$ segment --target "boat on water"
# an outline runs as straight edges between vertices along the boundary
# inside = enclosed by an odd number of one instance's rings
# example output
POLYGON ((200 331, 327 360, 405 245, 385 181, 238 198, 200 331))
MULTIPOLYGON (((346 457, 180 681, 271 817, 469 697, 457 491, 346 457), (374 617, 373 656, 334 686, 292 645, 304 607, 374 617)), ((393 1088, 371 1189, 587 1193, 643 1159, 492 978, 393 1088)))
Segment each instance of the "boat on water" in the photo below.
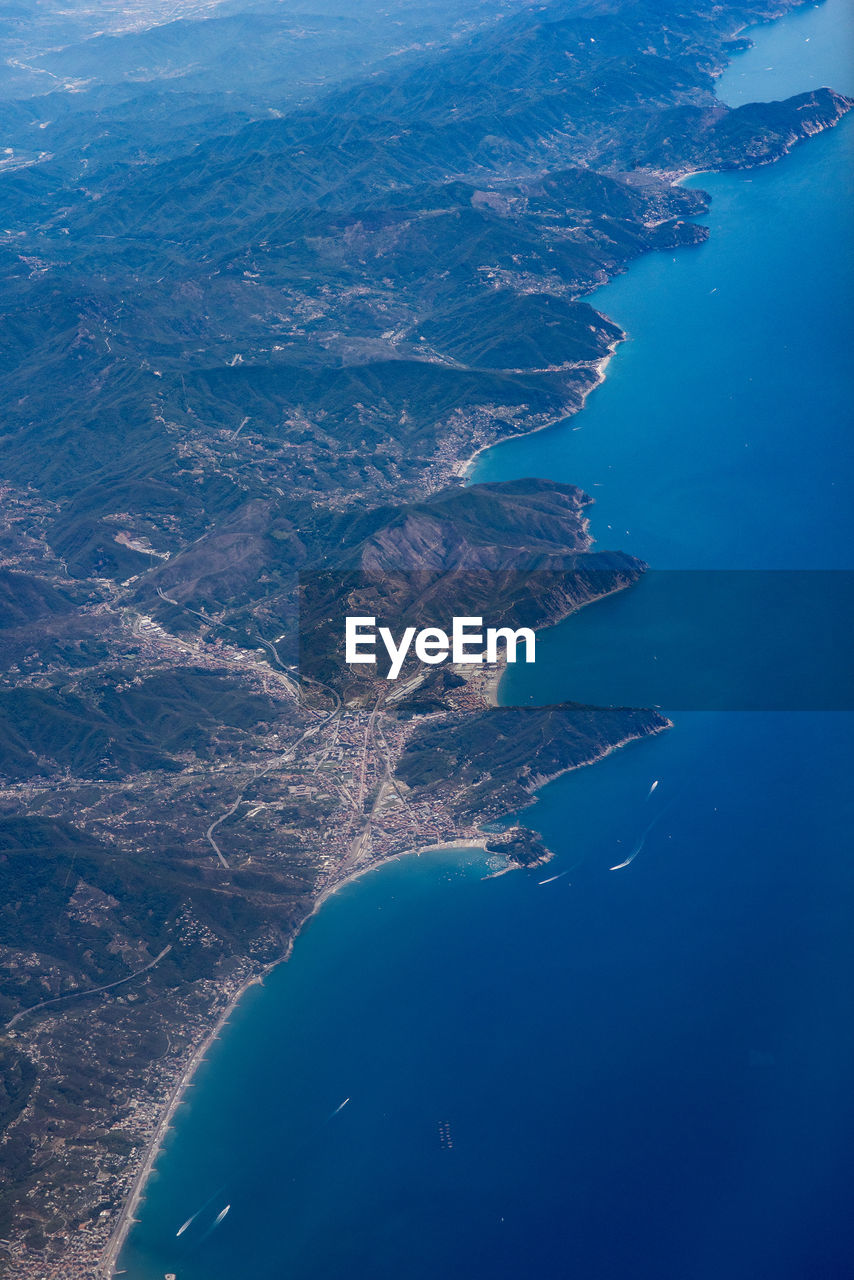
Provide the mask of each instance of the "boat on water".
POLYGON ((541 886, 549 884, 564 877, 569 872, 565 871, 554 875, 543 880, 537 883, 541 886))
POLYGON ((644 832, 628 856, 624 861, 608 869, 614 871, 628 867, 634 860, 644 847, 647 832, 644 832))

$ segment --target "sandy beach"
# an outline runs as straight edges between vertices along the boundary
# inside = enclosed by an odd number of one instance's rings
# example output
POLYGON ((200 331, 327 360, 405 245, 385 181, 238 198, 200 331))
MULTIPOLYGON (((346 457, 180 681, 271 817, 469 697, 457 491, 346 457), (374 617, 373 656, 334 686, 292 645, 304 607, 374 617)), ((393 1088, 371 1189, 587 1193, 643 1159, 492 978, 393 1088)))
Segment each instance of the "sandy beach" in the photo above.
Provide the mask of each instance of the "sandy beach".
POLYGON ((97 1272, 107 1280, 115 1275, 121 1250, 136 1220, 135 1214, 144 1196, 146 1184, 154 1168, 169 1129, 197 1070, 239 1003, 250 988, 263 983, 264 977, 291 958, 295 942, 304 928, 330 897, 344 887, 383 865, 407 857, 462 848, 484 848, 483 837, 461 837, 456 840, 404 850, 390 857, 376 857, 353 869, 325 886, 318 895, 312 909, 304 918, 290 940, 283 956, 243 982, 230 999, 213 1026, 194 1051, 168 1097, 162 1116, 148 1145, 126 1201, 98 1265, 97 1272))
MULTIPOLYGON (((261 983, 266 975, 291 958, 296 941, 305 927, 333 894, 381 866, 408 857, 457 849, 481 849, 485 854, 485 836, 465 837, 404 850, 389 857, 383 856, 374 857, 325 885, 319 893, 310 912, 304 918, 290 940, 283 956, 244 982, 233 995, 212 1028, 195 1050, 169 1096, 163 1115, 147 1148, 126 1203, 100 1261, 99 1272, 107 1280, 114 1276, 120 1253, 135 1220, 135 1213, 143 1197, 147 1181, 153 1170, 168 1131, 198 1068, 240 1001, 250 988, 261 983)), ((636 739, 628 737, 605 749, 592 760, 560 770, 546 777, 538 778, 529 803, 536 803, 536 791, 566 773, 598 762, 636 739)), ((491 879, 517 869, 513 863, 482 878, 491 879)), ((495 673, 495 688, 503 673, 503 669, 495 673)), ((659 732, 670 726, 669 722, 659 732)), ((551 860, 551 854, 543 862, 551 860)))
POLYGON ((126 1202, 122 1209, 117 1223, 100 1261, 99 1270, 107 1278, 114 1275, 119 1255, 127 1235, 135 1221, 135 1213, 143 1196, 146 1183, 152 1171, 176 1112, 182 1101, 196 1071, 240 1000, 248 989, 263 980, 264 973, 253 976, 243 983, 230 1000, 212 1028, 195 1050, 168 1098, 162 1117, 148 1146, 126 1202))
POLYGON ((606 375, 605 370, 616 352, 618 346, 628 336, 624 333, 612 344, 608 354, 590 366, 597 370, 596 380, 581 394, 581 400, 578 407, 528 430, 487 443, 479 447, 465 459, 460 460, 452 470, 452 474, 461 479, 466 479, 479 455, 507 441, 519 439, 542 432, 555 426, 578 413, 583 409, 589 395, 603 383, 606 375))
MULTIPOLYGON (((285 954, 278 960, 244 982, 231 998, 213 1027, 194 1052, 168 1098, 163 1115, 147 1148, 128 1197, 99 1264, 99 1273, 107 1280, 114 1276, 122 1248, 135 1221, 135 1214, 143 1197, 147 1181, 154 1167, 168 1131, 198 1068, 239 1002, 250 987, 263 981, 264 976, 291 958, 295 942, 304 927, 319 911, 328 898, 345 886, 385 863, 409 856, 458 848, 484 848, 484 838, 462 837, 455 841, 404 850, 390 858, 378 857, 369 860, 326 885, 318 895, 312 908, 289 941, 285 954)), ((506 661, 499 661, 483 682, 481 692, 489 706, 497 706, 499 689, 506 667, 506 661)), ((624 333, 613 345, 608 354, 595 363, 596 379, 584 392, 577 413, 584 405, 588 395, 605 381, 607 367, 619 343, 626 338, 624 333)), ((478 455, 486 449, 494 447, 494 442, 478 449, 467 459, 459 463, 456 472, 462 479, 470 471, 478 455)), ((564 419, 556 418, 522 435, 534 434, 555 425, 564 419)), ((494 874, 504 874, 515 867, 509 866, 494 874)))

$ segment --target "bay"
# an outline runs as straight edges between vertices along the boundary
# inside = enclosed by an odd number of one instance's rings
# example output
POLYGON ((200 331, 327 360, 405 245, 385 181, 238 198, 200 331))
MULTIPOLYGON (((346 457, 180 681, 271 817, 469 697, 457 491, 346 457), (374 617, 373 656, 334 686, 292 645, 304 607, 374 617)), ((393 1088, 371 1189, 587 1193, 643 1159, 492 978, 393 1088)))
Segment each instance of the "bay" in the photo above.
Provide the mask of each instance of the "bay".
MULTIPOLYGON (((679 713, 670 732, 550 784, 527 815, 558 853, 548 872, 487 879, 483 857, 469 851, 396 861, 333 896, 298 939, 292 959, 246 996, 206 1059, 168 1137, 120 1263, 132 1280, 266 1278, 574 1277, 664 1280, 796 1280, 847 1275, 854 1250, 846 1193, 853 1181, 850 998, 854 872, 850 855, 852 728, 849 714, 679 713), (609 871, 644 839, 630 867, 609 871), (226 1202, 232 1210, 211 1234, 214 1216, 226 1202), (178 1239, 176 1230, 196 1210, 200 1218, 178 1239)), ((630 333, 580 418, 483 455, 474 479, 542 474, 579 484, 596 497, 592 527, 601 546, 622 546, 660 568, 832 568, 850 565, 851 143, 851 119, 769 169, 691 179, 713 195, 707 246, 643 259, 593 300, 630 333)), ((805 89, 801 70, 851 92, 851 66, 838 51, 850 6, 835 0, 757 31, 758 49, 735 60, 720 84, 727 101, 805 89)), ((501 688, 506 702, 567 696, 564 630, 550 632, 533 680, 519 667, 501 688)), ((588 650, 605 637, 593 607, 563 627, 584 626, 588 650)))

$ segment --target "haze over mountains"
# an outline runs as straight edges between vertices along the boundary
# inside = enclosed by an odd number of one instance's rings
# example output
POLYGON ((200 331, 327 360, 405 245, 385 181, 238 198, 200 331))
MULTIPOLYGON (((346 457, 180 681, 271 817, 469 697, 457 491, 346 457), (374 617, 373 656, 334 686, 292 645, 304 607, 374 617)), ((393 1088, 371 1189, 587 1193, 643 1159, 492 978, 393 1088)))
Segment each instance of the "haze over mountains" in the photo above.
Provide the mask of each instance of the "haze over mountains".
POLYGON ((109 4, 68 7, 49 3, 5 7, 0 26, 6 56, 0 69, 0 94, 7 104, 4 113, 23 160, 35 150, 74 155, 81 147, 89 160, 96 139, 99 162, 162 155, 165 149, 188 150, 197 144, 200 130, 233 130, 249 120, 280 113, 286 106, 315 98, 335 83, 421 50, 448 43, 523 6, 516 0, 497 3, 430 0, 423 4, 391 3, 380 8, 366 0, 348 4, 294 0, 253 3, 187 1, 170 4, 140 1, 119 7, 109 4))
MULTIPOLYGON (((354 690, 328 664, 296 690, 298 575, 326 574, 332 601, 352 570, 387 574, 397 608, 415 607, 396 576, 428 571, 443 585, 460 565, 502 572, 604 570, 609 580, 576 596, 532 577, 524 594, 509 576, 493 594, 498 615, 542 624, 636 577, 643 567, 614 548, 592 551, 580 491, 541 479, 462 489, 461 468, 476 450, 578 411, 622 334, 588 299, 594 288, 643 253, 700 243, 705 197, 673 182, 688 170, 766 163, 840 118, 851 104, 828 88, 781 103, 727 110, 714 97, 714 75, 740 43, 741 27, 792 5, 598 0, 565 4, 388 4, 286 4, 7 9, 2 26, 9 53, 0 74, 0 331, 2 494, 0 533, 0 871, 4 878, 0 1014, 7 1021, 32 1008, 0 1042, 0 1120, 4 1133, 0 1234, 12 1237, 10 1275, 92 1275, 170 1089, 218 1012, 250 976, 279 957, 321 892, 384 856, 441 839, 476 838, 478 824, 528 801, 538 780, 665 726, 655 712, 490 708, 488 689, 441 675, 381 709, 376 689, 354 690)), ((516 831, 503 844, 518 862, 544 853, 516 831)))

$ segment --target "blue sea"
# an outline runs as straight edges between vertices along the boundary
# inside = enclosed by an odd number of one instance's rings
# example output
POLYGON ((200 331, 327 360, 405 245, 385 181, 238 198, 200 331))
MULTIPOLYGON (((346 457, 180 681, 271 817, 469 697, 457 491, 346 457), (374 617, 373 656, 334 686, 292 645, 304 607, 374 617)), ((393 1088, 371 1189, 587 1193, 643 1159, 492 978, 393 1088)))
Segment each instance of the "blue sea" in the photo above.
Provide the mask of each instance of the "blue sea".
MULTIPOLYGON (((292 959, 246 996, 206 1059, 168 1138, 120 1263, 132 1280, 246 1280, 454 1280, 565 1277, 587 1280, 827 1280, 854 1275, 854 1120, 852 715, 843 713, 675 712, 672 731, 549 784, 527 816, 558 854, 547 871, 488 878, 483 854, 468 850, 396 861, 334 895, 298 939, 292 959), (642 839, 630 866, 611 872, 642 839)), ((496 448, 480 459, 475 480, 541 475, 577 483, 597 498, 591 525, 601 547, 621 547, 664 569, 852 568, 852 334, 854 122, 851 118, 768 169, 691 179, 712 195, 707 245, 644 258, 591 299, 629 333, 583 413, 562 426, 496 448)), ((831 0, 756 31, 757 48, 733 60, 718 90, 726 102, 787 95, 825 82, 854 94, 852 4, 831 0)), ((619 622, 620 596, 599 624, 596 606, 551 632, 535 670, 512 669, 501 690, 507 703, 568 696, 567 652, 582 617, 588 666, 619 622)))

